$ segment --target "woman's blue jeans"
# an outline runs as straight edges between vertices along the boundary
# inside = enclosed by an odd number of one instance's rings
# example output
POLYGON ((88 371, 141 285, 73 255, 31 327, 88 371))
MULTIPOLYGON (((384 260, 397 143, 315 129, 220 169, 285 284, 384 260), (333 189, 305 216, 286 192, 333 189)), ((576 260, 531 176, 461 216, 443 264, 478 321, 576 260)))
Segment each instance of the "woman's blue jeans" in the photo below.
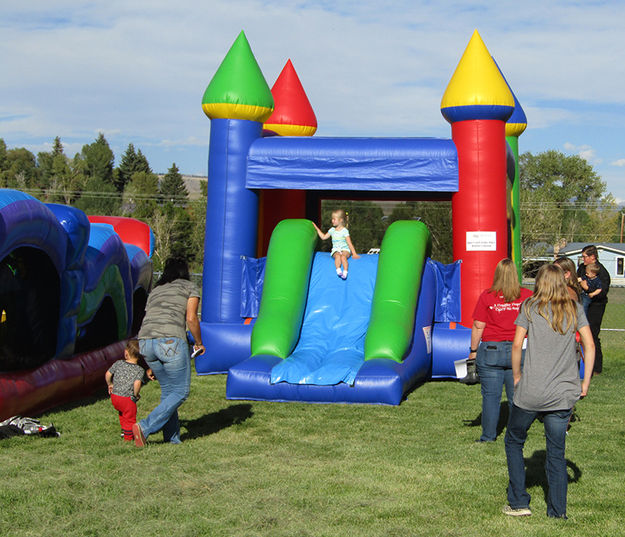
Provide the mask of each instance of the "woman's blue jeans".
POLYGON ((153 339, 144 339, 139 341, 141 351, 147 364, 151 369, 159 382, 161 390, 161 397, 159 405, 144 419, 138 422, 146 438, 150 435, 162 429, 164 442, 180 443, 180 430, 177 409, 185 401, 189 394, 191 369, 190 360, 189 346, 186 340, 179 338, 157 338, 153 339))
POLYGON ((566 432, 572 409, 544 412, 528 411, 512 405, 505 438, 505 448, 509 475, 508 496, 508 503, 513 508, 524 508, 529 507, 531 497, 526 489, 523 450, 529 428, 535 419, 540 415, 543 419, 546 442, 546 455, 545 470, 548 484, 547 507, 547 515, 551 517, 566 517, 566 511, 568 478, 565 455, 566 432))
POLYGON ((479 345, 476 357, 476 366, 480 381, 482 397, 482 414, 481 418, 482 430, 480 441, 495 441, 497 436, 497 426, 499 419, 502 390, 504 385, 509 406, 512 401, 514 386, 511 365, 511 351, 512 343, 507 341, 483 342, 479 345))

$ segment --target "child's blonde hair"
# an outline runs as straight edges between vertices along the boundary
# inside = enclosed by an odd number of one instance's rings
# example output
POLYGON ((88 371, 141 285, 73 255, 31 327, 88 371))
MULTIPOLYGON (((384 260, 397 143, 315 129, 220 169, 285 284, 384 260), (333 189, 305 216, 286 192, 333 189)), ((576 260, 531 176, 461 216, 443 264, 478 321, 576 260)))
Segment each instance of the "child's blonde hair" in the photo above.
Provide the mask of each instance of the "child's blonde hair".
POLYGON ((564 277, 564 272, 561 267, 555 264, 546 264, 540 267, 536 277, 534 294, 523 303, 524 312, 531 323, 530 311, 531 307, 536 306, 537 313, 547 320, 553 330, 563 335, 572 327, 577 327, 577 316, 576 303, 569 295, 564 277), (551 311, 551 320, 548 314, 549 307, 551 311))
POLYGON ((586 271, 587 271, 595 275, 597 275, 600 271, 599 265, 596 263, 591 263, 587 265, 586 266, 586 271))
POLYGON ((337 216, 342 222, 345 227, 348 227, 348 214, 345 210, 341 209, 337 209, 331 212, 332 216, 337 216))
POLYGON ((139 360, 143 358, 143 356, 140 351, 139 343, 137 339, 130 339, 127 343, 125 348, 131 357, 135 358, 139 360))

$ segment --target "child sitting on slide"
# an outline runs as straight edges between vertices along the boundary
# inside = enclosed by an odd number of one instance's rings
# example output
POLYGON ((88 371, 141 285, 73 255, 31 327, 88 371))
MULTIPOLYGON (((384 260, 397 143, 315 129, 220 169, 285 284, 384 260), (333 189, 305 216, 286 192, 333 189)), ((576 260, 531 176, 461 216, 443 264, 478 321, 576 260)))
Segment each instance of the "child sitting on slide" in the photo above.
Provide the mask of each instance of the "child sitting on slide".
POLYGON ((348 259, 351 255, 355 260, 360 257, 356 252, 351 240, 347 226, 347 214, 344 210, 340 209, 332 212, 332 226, 327 233, 323 233, 313 221, 313 224, 320 238, 324 240, 330 237, 332 238, 332 246, 331 255, 334 259, 336 268, 336 272, 338 276, 345 280, 348 274, 348 259))

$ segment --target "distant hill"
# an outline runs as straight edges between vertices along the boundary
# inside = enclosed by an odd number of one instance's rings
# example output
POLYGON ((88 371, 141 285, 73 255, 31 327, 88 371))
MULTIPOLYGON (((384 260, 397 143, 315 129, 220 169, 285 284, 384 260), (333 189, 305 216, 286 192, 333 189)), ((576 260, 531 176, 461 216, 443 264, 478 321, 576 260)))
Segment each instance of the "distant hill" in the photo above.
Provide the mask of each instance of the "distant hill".
MULTIPOLYGON (((201 197, 201 187, 200 185, 201 181, 207 181, 207 176, 187 175, 182 175, 186 187, 189 193, 189 198, 193 200, 201 197)), ((157 174, 160 182, 165 174, 157 174)))

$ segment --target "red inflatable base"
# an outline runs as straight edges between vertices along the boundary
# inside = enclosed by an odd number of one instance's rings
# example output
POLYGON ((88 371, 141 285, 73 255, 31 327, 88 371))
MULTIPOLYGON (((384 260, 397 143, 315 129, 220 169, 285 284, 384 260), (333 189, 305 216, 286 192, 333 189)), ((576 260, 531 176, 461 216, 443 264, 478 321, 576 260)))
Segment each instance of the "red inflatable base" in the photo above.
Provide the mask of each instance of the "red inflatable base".
POLYGON ((67 360, 54 359, 34 370, 0 374, 0 421, 15 415, 32 416, 54 407, 89 395, 99 388, 104 388, 104 374, 113 362, 123 357, 126 341, 121 341, 102 348, 79 355, 67 360))

